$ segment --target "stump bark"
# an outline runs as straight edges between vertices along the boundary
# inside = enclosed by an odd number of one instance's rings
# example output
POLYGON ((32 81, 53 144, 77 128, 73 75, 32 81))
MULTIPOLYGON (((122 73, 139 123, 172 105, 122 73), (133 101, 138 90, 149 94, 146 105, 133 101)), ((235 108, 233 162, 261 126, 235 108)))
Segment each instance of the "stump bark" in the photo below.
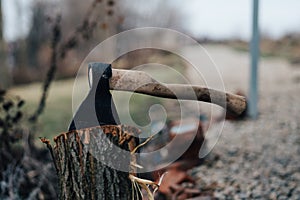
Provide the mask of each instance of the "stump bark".
POLYGON ((136 128, 123 125, 104 125, 106 126, 88 128, 64 133, 54 138, 56 144, 53 151, 53 157, 59 179, 59 186, 60 190, 59 199, 82 199, 102 200, 104 199, 110 200, 136 199, 132 195, 132 184, 129 178, 129 174, 134 172, 130 165, 136 161, 135 155, 131 155, 131 151, 138 145, 138 134, 141 132, 136 128))

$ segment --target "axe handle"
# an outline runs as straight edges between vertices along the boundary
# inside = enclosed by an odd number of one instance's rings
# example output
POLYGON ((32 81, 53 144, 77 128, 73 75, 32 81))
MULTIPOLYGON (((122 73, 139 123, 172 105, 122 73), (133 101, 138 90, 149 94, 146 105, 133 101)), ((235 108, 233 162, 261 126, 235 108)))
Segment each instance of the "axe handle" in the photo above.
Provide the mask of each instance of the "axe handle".
POLYGON ((221 106, 230 112, 234 114, 239 115, 246 110, 246 98, 242 96, 232 94, 204 87, 194 85, 174 84, 165 84, 158 81, 153 78, 145 72, 141 71, 125 70, 113 69, 113 73, 110 82, 110 89, 113 90, 127 91, 159 97, 165 98, 187 100, 193 100, 207 102, 215 104, 221 106))

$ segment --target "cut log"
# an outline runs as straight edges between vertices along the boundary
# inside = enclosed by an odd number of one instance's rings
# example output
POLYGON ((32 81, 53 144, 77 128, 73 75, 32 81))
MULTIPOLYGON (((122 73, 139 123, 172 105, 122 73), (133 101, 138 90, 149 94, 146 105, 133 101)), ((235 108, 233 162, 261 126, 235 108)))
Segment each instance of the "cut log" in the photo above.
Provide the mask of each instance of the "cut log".
POLYGON ((53 153, 53 158, 56 166, 59 179, 59 184, 60 192, 59 199, 63 200, 68 199, 82 199, 101 200, 105 199, 114 200, 136 199, 137 197, 132 195, 132 183, 128 176, 132 173, 131 164, 136 162, 135 156, 130 153, 138 144, 138 134, 141 132, 136 128, 123 125, 105 125, 105 126, 89 128, 64 133, 54 138, 56 144, 53 153))

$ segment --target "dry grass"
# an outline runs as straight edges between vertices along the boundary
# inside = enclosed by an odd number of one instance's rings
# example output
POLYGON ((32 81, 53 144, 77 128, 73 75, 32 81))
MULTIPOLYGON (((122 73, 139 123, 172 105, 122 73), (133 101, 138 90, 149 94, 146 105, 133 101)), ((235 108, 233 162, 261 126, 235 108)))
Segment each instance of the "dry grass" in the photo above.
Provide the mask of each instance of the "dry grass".
MULTIPOLYGON (((264 57, 270 57, 268 56, 277 57, 281 57, 286 59, 292 64, 298 65, 300 62, 300 35, 298 34, 290 34, 276 40, 271 39, 267 37, 262 37, 261 40, 260 47, 261 55, 264 57)), ((228 44, 238 50, 247 51, 249 50, 249 46, 247 42, 241 41, 236 40, 236 41, 232 40, 234 41, 229 41, 228 44)))

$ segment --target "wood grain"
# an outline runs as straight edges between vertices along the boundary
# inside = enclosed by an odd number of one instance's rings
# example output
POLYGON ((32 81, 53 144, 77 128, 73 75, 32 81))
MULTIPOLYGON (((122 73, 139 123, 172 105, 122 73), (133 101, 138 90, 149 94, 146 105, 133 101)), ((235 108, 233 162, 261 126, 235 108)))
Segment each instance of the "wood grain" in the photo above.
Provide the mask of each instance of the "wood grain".
POLYGON ((245 97, 216 90, 205 87, 195 85, 173 84, 165 84, 158 81, 153 78, 145 72, 141 71, 125 70, 113 69, 113 74, 110 80, 110 89, 112 90, 127 91, 159 97, 165 98, 185 100, 190 100, 207 102, 215 104, 220 106, 224 108, 229 112, 238 115, 242 114, 246 109, 247 102, 245 97))

